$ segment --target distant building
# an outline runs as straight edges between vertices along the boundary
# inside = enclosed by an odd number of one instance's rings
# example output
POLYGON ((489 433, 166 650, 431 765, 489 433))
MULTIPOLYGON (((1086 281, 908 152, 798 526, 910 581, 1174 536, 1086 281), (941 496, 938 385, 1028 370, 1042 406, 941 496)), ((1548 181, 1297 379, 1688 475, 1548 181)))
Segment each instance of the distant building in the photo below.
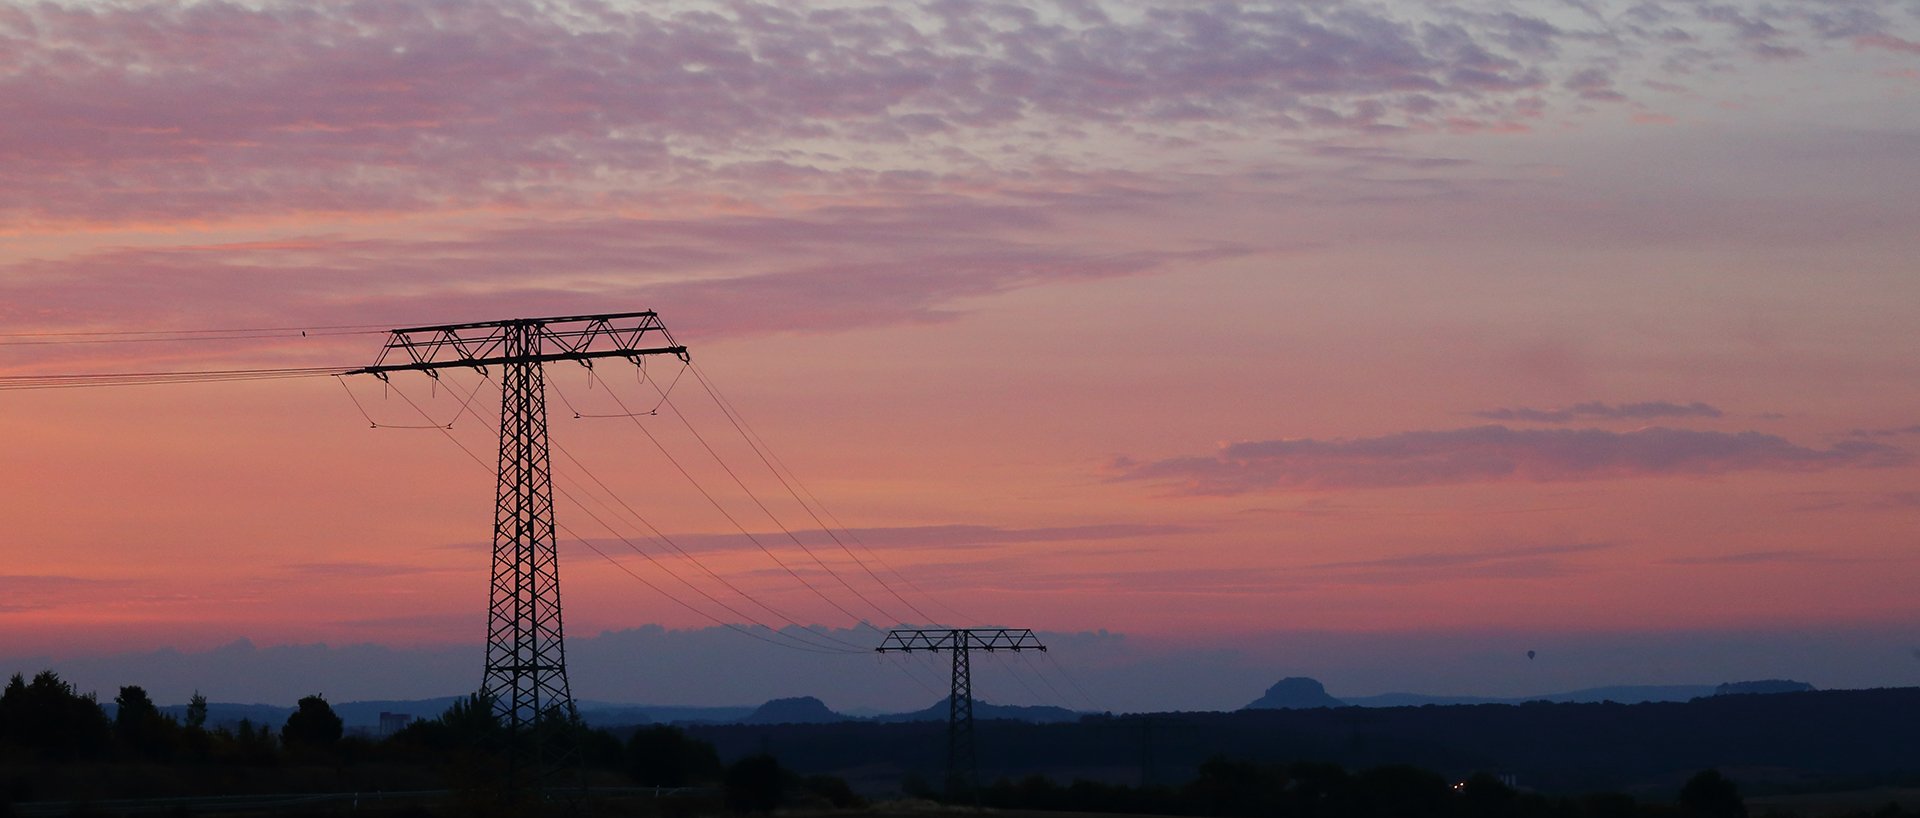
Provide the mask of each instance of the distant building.
POLYGON ((378 737, 383 738, 390 736, 404 728, 414 719, 410 714, 383 712, 379 713, 378 737))

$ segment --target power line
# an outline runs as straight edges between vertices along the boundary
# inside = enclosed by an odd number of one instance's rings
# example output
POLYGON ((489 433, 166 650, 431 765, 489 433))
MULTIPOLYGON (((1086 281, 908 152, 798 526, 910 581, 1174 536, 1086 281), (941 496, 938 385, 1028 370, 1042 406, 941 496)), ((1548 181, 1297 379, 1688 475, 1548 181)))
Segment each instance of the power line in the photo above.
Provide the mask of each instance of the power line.
MULTIPOLYGON (((757 639, 785 647, 826 653, 849 654, 856 652, 851 650, 829 649, 822 649, 829 647, 807 642, 784 632, 783 630, 771 628, 748 617, 709 596, 708 598, 734 614, 752 623, 766 628, 771 632, 782 635, 808 647, 800 648, 773 641, 740 627, 733 623, 726 622, 706 612, 668 592, 643 577, 633 572, 625 566, 593 545, 586 538, 580 537, 567 527, 559 524, 555 525, 570 538, 581 542, 603 558, 656 592, 679 605, 715 623, 757 639)), ((443 426, 421 427, 420 428, 433 428, 439 431, 457 446, 472 460, 483 469, 491 473, 495 473, 494 469, 486 464, 481 458, 467 447, 465 443, 454 437, 449 429, 443 426)), ((425 418, 431 422, 431 417, 414 401, 402 390, 396 386, 393 391, 425 418)), ((561 494, 571 501, 591 518, 605 526, 604 522, 594 515, 562 488, 561 494)), ((623 540, 632 548, 643 556, 647 556, 631 543, 608 527, 615 537, 623 540)), ((475 392, 480 387, 476 383, 475 392)))
POLYGON ((302 367, 298 368, 138 372, 0 376, 0 391, 125 386, 288 379, 340 374, 340 367, 302 367))
POLYGON ((689 364, 710 393, 739 420, 742 427, 757 441, 774 463, 778 465, 827 517, 878 563, 912 590, 965 622, 979 624, 982 620, 967 615, 953 608, 920 587, 904 574, 889 564, 873 549, 865 544, 853 530, 842 522, 805 484, 794 470, 786 465, 739 411, 705 372, 703 367, 689 364))
POLYGON ((341 330, 366 330, 361 333, 336 333, 341 334, 385 334, 385 325, 328 325, 301 327, 297 326, 214 329, 81 331, 0 333, 0 338, 45 337, 135 336, 185 335, 283 332, 311 332, 341 330))
MULTIPOLYGON (((744 440, 795 501, 801 506, 821 529, 864 571, 885 590, 926 622, 932 624, 933 618, 904 598, 853 553, 800 496, 774 466, 769 457, 747 432, 742 423, 721 399, 700 372, 695 372, 696 378, 702 385, 708 395, 744 440)), ((661 401, 668 402, 667 397, 664 393, 661 401)))
MULTIPOLYGON (((685 468, 636 417, 630 417, 634 424, 643 434, 701 495, 744 536, 778 565, 782 570, 820 598, 855 622, 861 621, 859 617, 853 614, 803 578, 756 538, 709 492, 685 468)), ((610 389, 609 394, 624 411, 631 412, 610 389)))
POLYGON ((60 345, 195 342, 208 342, 265 339, 281 339, 378 334, 374 331, 359 330, 355 331, 327 332, 318 331, 312 332, 302 331, 297 335, 285 332, 237 334, 229 335, 201 335, 174 337, 105 338, 75 338, 59 340, 1 341, 0 346, 45 346, 60 345))
POLYGON ((663 402, 667 406, 722 469, 763 513, 767 515, 770 521, 812 560, 859 599, 880 614, 883 619, 900 619, 873 602, 821 559, 792 532, 777 517, 752 491, 726 463, 671 400, 663 396, 663 402))
MULTIPOLYGON (((588 508, 562 486, 559 490, 563 497, 573 503, 581 511, 608 530, 610 534, 623 543, 631 550, 655 564, 674 578, 695 592, 734 615, 752 624, 766 627, 769 631, 786 636, 795 641, 815 647, 830 648, 830 646, 820 645, 786 634, 781 629, 773 628, 737 610, 709 594, 705 591, 684 578, 643 550, 588 508)), ((623 506, 627 506, 629 513, 649 528, 653 528, 655 532, 659 533, 657 528, 633 511, 627 504, 563 446, 556 443, 555 447, 584 474, 601 488, 608 496, 612 497, 623 506)), ((792 625, 805 629, 797 620, 746 594, 738 589, 707 567, 688 556, 682 551, 683 556, 687 556, 690 562, 705 571, 737 594, 779 617, 786 620, 792 625)), ((572 477, 564 472, 558 472, 562 479, 570 481, 584 493, 610 512, 611 508, 607 506, 589 490, 572 477)), ((482 373, 481 380, 476 383, 468 398, 469 403, 482 386, 493 382, 491 378, 482 373)), ((856 645, 828 636, 827 638, 848 648, 859 650, 863 648, 856 645)), ((583 544, 605 557, 606 555, 590 543, 583 540, 583 544)), ((492 431, 497 431, 493 426, 481 418, 482 426, 492 431)), ((403 399, 407 399, 409 403, 414 404, 405 394, 401 393, 403 399)), ((415 409, 425 415, 423 411, 415 404, 415 409)), ((452 424, 448 423, 446 428, 451 428, 452 424)), ((649 587, 659 589, 649 583, 649 587)))

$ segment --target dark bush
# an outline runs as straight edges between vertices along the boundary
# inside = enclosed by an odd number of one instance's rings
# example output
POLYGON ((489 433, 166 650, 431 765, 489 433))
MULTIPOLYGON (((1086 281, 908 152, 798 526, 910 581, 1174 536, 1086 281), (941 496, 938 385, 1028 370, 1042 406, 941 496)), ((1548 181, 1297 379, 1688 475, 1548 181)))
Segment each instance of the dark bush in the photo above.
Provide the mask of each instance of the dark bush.
POLYGON ((1687 781, 1680 792, 1677 802, 1683 811, 1693 818, 1746 818, 1747 812, 1736 785, 1717 771, 1709 769, 1699 772, 1687 781))
POLYGON ((679 728, 666 725, 656 725, 637 729, 626 745, 627 771, 642 786, 682 787, 715 780, 720 777, 722 766, 716 750, 710 743, 689 737, 679 728))
POLYGON ((768 812, 780 806, 785 796, 786 772, 771 754, 760 754, 746 757, 727 767, 722 779, 727 807, 739 812, 768 812))
POLYGON ((339 741, 344 731, 343 721, 319 694, 302 698, 297 703, 298 709, 290 715, 281 731, 282 742, 290 747, 306 747, 329 749, 339 741))
POLYGON ((823 775, 816 775, 805 778, 803 785, 806 791, 820 797, 836 808, 848 808, 864 806, 864 800, 854 793, 848 782, 842 777, 823 775))

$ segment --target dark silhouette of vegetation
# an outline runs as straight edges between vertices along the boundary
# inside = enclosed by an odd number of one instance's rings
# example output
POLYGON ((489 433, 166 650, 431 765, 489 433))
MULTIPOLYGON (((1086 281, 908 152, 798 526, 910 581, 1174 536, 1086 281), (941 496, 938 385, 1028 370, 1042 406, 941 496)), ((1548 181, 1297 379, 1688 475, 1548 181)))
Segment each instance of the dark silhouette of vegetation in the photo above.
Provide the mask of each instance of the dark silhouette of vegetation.
POLYGON ((1017 781, 1003 779, 983 790, 982 803, 994 808, 1106 813, 1203 816, 1222 818, 1673 818, 1673 808, 1662 804, 1644 804, 1627 795, 1614 793, 1573 797, 1554 797, 1516 790, 1489 773, 1479 772, 1460 782, 1452 782, 1435 772, 1406 765, 1386 765, 1350 772, 1339 765, 1313 762, 1265 764, 1216 757, 1201 764, 1197 778, 1179 787, 1159 786, 1136 787, 1078 780, 1063 786, 1038 775, 1017 781))
POLYGON ((191 698, 187 711, 185 725, 191 729, 203 729, 207 719, 208 713, 208 703, 206 698, 196 690, 191 698))
MULTIPOLYGON (((1153 736, 1153 762, 1163 780, 1178 781, 1196 776, 1198 765, 1215 754, 1269 764, 1314 759, 1356 770, 1403 762, 1461 778, 1478 769, 1496 769, 1537 790, 1566 794, 1635 788, 1669 800, 1689 775, 1706 768, 1742 768, 1741 791, 1745 795, 1780 794, 1786 786, 1801 791, 1831 791, 1846 786, 1920 786, 1920 700, 1920 687, 1716 696, 1687 702, 1619 703, 1553 703, 1179 713, 1183 729, 1153 736)), ((938 789, 946 749, 944 722, 894 723, 842 722, 818 724, 688 726, 689 735, 711 742, 727 760, 766 750, 793 768, 808 772, 850 770, 882 764, 923 775, 938 789)), ((999 771, 1049 774, 1062 781, 1089 769, 1139 768, 1142 751, 1138 738, 1121 739, 1096 716, 1078 723, 1039 724, 985 719, 978 726, 979 756, 989 780, 999 771)))
POLYGON ((627 773, 638 783, 644 786, 673 787, 690 786, 697 782, 714 780, 720 776, 722 765, 718 753, 710 743, 690 738, 679 728, 666 725, 656 725, 638 728, 626 743, 627 773))
POLYGON ((1746 818, 1747 810, 1734 782, 1726 778, 1716 770, 1709 769, 1698 773, 1688 780, 1681 790, 1678 799, 1679 806, 1691 818, 1746 818))
POLYGON ((786 772, 772 755, 758 754, 741 759, 725 769, 723 780, 724 792, 728 807, 739 812, 769 812, 783 804, 786 791, 786 772))
POLYGON ((765 813, 781 807, 815 807, 853 808, 865 805, 865 801, 856 794, 845 779, 827 774, 803 777, 794 771, 783 768, 773 755, 757 754, 743 758, 724 769, 723 780, 725 803, 734 811, 748 813, 765 813))
MULTIPOLYGON (((1658 706, 1566 705, 1257 711, 1182 715, 1193 726, 1155 745, 1164 779, 1185 783, 1142 787, 1078 780, 1063 785, 1041 776, 1000 780, 963 799, 996 808, 1240 818, 1748 818, 1740 787, 1705 764, 1674 768, 1725 743, 1701 731, 1728 730, 1748 740, 1725 763, 1751 766, 1773 754, 1876 751, 1863 779, 1878 786, 1918 781, 1902 747, 1887 751, 1882 735, 1898 735, 1920 697, 1911 691, 1860 691, 1861 696, 1794 693, 1658 706), (1512 779, 1467 771, 1495 767, 1531 783, 1551 778, 1504 762, 1516 757, 1535 763, 1603 759, 1646 780, 1687 781, 1674 802, 1671 788, 1643 802, 1622 794, 1556 795, 1512 787, 1512 779), (1829 735, 1865 747, 1758 746, 1813 734, 1795 719, 1874 720, 1879 732, 1829 735), (1786 703, 1784 724, 1753 724, 1769 699, 1786 703)), ((436 717, 417 720, 383 740, 346 734, 341 718, 320 695, 306 697, 280 728, 247 721, 209 726, 206 699, 196 693, 180 721, 166 715, 141 686, 119 687, 112 718, 96 697, 47 672, 11 678, 0 695, 0 816, 8 802, 276 792, 435 790, 484 794, 505 789, 507 753, 530 735, 503 727, 494 702, 480 693, 464 697, 436 717)), ((640 727, 614 734, 558 712, 534 727, 569 748, 592 787, 697 788, 663 816, 712 812, 722 800, 736 812, 860 807, 863 801, 846 780, 821 773, 886 762, 908 770, 901 792, 938 799, 923 774, 941 768, 944 724, 860 724, 640 727)), ((982 755, 1003 769, 1126 768, 1138 760, 1131 742, 1118 742, 1095 721, 1035 725, 991 720, 981 729, 982 755)), ((1850 818, 1917 818, 1895 807, 1861 810, 1850 818)))
POLYGON ((159 760, 170 757, 179 741, 175 735, 180 728, 173 719, 162 714, 141 686, 123 686, 115 700, 117 708, 113 724, 113 732, 126 748, 143 757, 159 760))
POLYGON ((63 761, 100 758, 110 749, 112 738, 111 725, 92 694, 82 695, 51 671, 42 671, 29 682, 19 674, 14 674, 0 697, 0 733, 10 743, 44 760, 63 761))
MULTIPOLYGON (((120 687, 111 719, 93 694, 82 694, 55 673, 44 672, 29 680, 16 674, 0 697, 0 818, 6 816, 9 802, 272 792, 430 790, 482 793, 475 805, 504 788, 507 767, 503 755, 529 738, 503 728, 492 700, 479 693, 460 699, 436 718, 416 720, 383 741, 346 734, 342 720, 321 695, 304 697, 279 730, 248 720, 208 728, 206 699, 196 693, 182 722, 162 713, 142 686, 120 687), (37 764, 57 775, 24 776, 22 764, 37 764)), ((652 727, 630 742, 588 725, 570 713, 535 726, 572 755, 594 786, 630 787, 637 784, 713 788, 721 783, 723 768, 714 747, 670 727, 652 727)), ((857 802, 845 781, 829 777, 802 779, 775 763, 774 807, 788 802, 788 794, 822 804, 857 802)))
POLYGON ((289 716, 281 731, 282 741, 289 746, 319 749, 331 749, 340 739, 345 731, 343 721, 320 694, 301 698, 297 704, 297 710, 289 716))

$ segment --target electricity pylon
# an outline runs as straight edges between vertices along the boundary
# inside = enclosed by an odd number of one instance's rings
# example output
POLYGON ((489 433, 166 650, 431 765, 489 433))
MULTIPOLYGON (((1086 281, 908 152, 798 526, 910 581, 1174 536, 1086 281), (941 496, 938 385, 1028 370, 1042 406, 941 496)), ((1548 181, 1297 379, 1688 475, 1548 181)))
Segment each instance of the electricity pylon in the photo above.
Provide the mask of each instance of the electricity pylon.
POLYGON ((978 800, 980 788, 974 732, 974 717, 970 673, 970 650, 984 650, 990 652, 1003 649, 1017 652, 1028 649, 1047 650, 1030 629, 896 629, 889 632, 876 652, 952 651, 952 684, 949 701, 948 760, 945 788, 950 798, 969 792, 978 800))
POLYGON ((374 365, 344 374, 371 374, 384 380, 394 371, 420 371, 438 379, 440 370, 463 367, 488 375, 488 367, 499 366, 502 401, 486 658, 482 691, 492 698, 494 710, 507 732, 508 788, 520 786, 523 778, 536 784, 563 762, 568 748, 555 746, 555 733, 576 717, 566 671, 543 368, 544 363, 618 357, 640 364, 642 356, 670 354, 688 360, 687 348, 677 345, 653 311, 498 321, 394 329, 374 365))

